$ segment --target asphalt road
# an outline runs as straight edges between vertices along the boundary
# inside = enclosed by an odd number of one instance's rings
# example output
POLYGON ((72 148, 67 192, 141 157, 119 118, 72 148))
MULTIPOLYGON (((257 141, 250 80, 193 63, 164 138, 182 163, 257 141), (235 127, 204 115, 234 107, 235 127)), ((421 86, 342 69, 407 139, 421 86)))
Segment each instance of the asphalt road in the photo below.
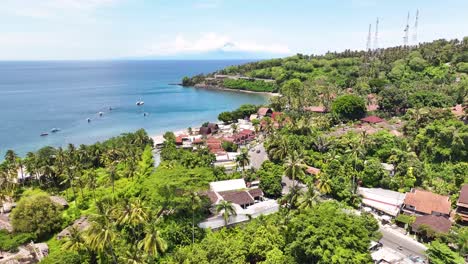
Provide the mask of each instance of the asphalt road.
POLYGON ((262 142, 249 150, 250 164, 250 166, 256 170, 258 170, 264 161, 268 160, 268 156, 262 142), (260 151, 257 153, 258 149, 260 151))
POLYGON ((422 244, 413 240, 413 239, 402 234, 397 231, 393 230, 389 227, 385 226, 381 226, 380 231, 383 236, 380 241, 383 245, 398 251, 407 256, 416 255, 421 257, 425 257, 425 253, 426 247, 422 244), (401 251, 397 248, 401 246, 401 251))

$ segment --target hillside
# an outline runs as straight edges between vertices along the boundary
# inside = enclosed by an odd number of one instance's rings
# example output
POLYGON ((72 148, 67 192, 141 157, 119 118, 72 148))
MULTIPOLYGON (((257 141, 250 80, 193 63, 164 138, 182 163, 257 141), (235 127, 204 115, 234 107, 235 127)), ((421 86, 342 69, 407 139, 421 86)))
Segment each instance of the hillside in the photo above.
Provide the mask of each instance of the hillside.
POLYGON ((319 56, 298 54, 287 58, 267 60, 224 68, 214 73, 184 78, 183 84, 187 86, 214 86, 253 91, 263 91, 287 93, 285 85, 289 80, 300 80, 312 94, 307 98, 311 104, 318 104, 316 95, 324 88, 336 94, 352 88, 353 92, 363 96, 373 93, 381 99, 395 93, 397 88, 399 95, 405 95, 405 100, 397 104, 393 101, 391 107, 383 105, 384 110, 392 112, 402 108, 412 107, 416 104, 430 106, 447 106, 464 102, 466 95, 468 64, 468 36, 461 40, 439 40, 414 46, 402 46, 370 51, 352 51, 348 50, 340 53, 329 53, 319 56), (225 75, 231 76, 229 79, 225 75))

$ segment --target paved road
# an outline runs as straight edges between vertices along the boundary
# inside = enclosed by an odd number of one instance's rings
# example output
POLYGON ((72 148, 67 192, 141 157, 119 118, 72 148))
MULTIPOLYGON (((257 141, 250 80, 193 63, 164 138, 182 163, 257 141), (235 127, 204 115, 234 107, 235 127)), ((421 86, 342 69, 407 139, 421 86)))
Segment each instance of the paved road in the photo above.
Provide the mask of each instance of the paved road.
POLYGON ((253 169, 258 170, 264 161, 268 160, 268 156, 262 142, 259 144, 253 147, 249 150, 250 164, 253 169), (260 149, 259 153, 256 152, 260 149))
POLYGON ((380 241, 383 245, 398 251, 407 256, 416 255, 421 257, 425 257, 425 251, 427 248, 422 244, 405 235, 402 234, 388 226, 381 226, 380 231, 383 236, 380 241), (401 246, 402 249, 400 250, 397 249, 401 246))

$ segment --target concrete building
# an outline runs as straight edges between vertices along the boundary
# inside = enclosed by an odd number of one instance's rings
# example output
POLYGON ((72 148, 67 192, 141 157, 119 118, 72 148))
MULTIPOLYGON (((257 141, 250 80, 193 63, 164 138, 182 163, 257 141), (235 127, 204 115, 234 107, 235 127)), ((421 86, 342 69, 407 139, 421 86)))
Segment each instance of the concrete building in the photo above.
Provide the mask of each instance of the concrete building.
POLYGON ((377 188, 367 188, 359 187, 358 192, 362 197, 362 204, 383 213, 393 217, 397 216, 403 204, 405 198, 405 194, 394 191, 377 188))

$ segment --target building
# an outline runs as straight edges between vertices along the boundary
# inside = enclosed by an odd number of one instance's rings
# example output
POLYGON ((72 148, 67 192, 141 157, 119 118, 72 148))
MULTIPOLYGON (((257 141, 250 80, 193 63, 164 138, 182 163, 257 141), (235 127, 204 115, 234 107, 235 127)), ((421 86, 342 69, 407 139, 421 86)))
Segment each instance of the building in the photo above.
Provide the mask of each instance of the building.
POLYGON ((305 107, 304 110, 309 112, 320 113, 320 114, 327 113, 327 111, 325 107, 323 106, 308 106, 310 107, 305 107))
POLYGON ((467 222, 468 222, 468 184, 464 184, 461 189, 459 198, 457 202, 457 207, 456 214, 460 216, 462 221, 467 222))
POLYGON ((368 116, 364 118, 360 119, 363 122, 372 124, 376 124, 380 123, 385 122, 385 120, 377 116, 371 115, 373 116, 368 116))
POLYGON ((393 164, 385 163, 381 163, 381 164, 384 169, 384 170, 388 172, 390 176, 394 176, 395 174, 395 166, 393 164))
POLYGON ((443 216, 448 218, 450 214, 451 210, 451 203, 449 197, 440 195, 427 191, 419 189, 412 189, 410 193, 409 191, 406 195, 402 209, 404 213, 411 214, 419 216, 424 215, 432 215, 443 216))
POLYGON ((273 115, 273 110, 270 108, 262 107, 258 109, 257 114, 259 118, 265 117, 267 116, 271 117, 272 113, 273 115))
POLYGON ((232 180, 228 180, 213 182, 210 183, 210 190, 216 192, 220 192, 234 190, 245 189, 247 188, 244 179, 234 179, 232 180))
POLYGON ((413 232, 417 233, 419 232, 419 228, 423 225, 425 225, 431 228, 431 229, 437 233, 441 233, 446 234, 448 233, 452 225, 452 222, 447 218, 442 216, 430 215, 424 215, 422 216, 417 216, 414 223, 411 226, 413 232))
POLYGON ((377 188, 367 188, 359 187, 358 192, 362 197, 362 204, 390 216, 395 217, 398 215, 403 204, 405 198, 405 194, 394 191, 377 188))

